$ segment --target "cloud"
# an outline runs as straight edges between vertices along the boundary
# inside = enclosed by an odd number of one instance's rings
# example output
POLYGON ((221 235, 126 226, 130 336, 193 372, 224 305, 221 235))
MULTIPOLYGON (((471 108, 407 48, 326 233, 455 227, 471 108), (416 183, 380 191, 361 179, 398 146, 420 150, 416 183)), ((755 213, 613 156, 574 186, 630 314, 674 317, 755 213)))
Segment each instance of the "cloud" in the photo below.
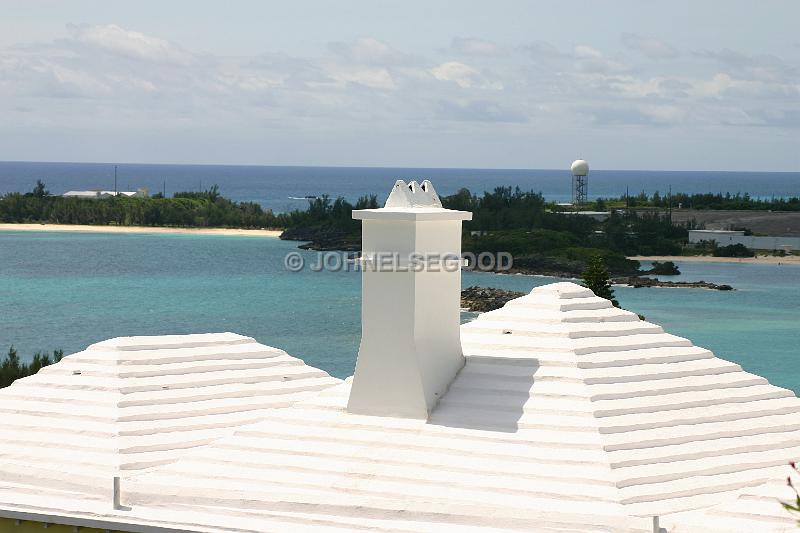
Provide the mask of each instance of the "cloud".
POLYGON ((332 52, 348 62, 363 65, 386 65, 404 63, 409 59, 405 55, 389 46, 387 43, 371 37, 361 37, 352 42, 339 42, 331 43, 327 46, 332 52))
POLYGON ((371 36, 321 46, 316 51, 298 56, 268 50, 241 56, 223 56, 186 49, 163 37, 111 24, 70 26, 67 36, 53 41, 26 43, 0 49, 0 124, 40 125, 46 131, 59 132, 74 129, 146 138, 155 130, 168 137, 171 132, 237 137, 303 138, 309 143, 344 134, 373 139, 375 130, 391 131, 394 138, 426 132, 431 136, 475 123, 483 133, 518 131, 532 137, 595 128, 598 135, 612 135, 615 127, 692 128, 733 125, 739 129, 761 127, 797 129, 800 112, 800 78, 797 65, 772 56, 751 56, 730 50, 684 53, 667 62, 646 53, 615 52, 591 42, 564 49, 542 40, 516 46, 463 37, 454 38, 448 48, 416 48, 412 54, 371 36))
POLYGON ((718 51, 707 51, 695 53, 698 57, 712 61, 724 71, 742 79, 757 80, 768 82, 783 82, 792 81, 800 84, 800 70, 796 67, 792 68, 777 56, 765 54, 759 55, 747 55, 726 48, 718 51))
POLYGON ((574 48, 575 66, 578 72, 589 74, 614 75, 631 72, 631 67, 617 60, 607 57, 600 51, 592 47, 585 45, 579 45, 574 48))
POLYGON ((492 123, 496 122, 519 123, 527 122, 527 117, 522 113, 495 102, 484 100, 452 101, 443 100, 439 102, 439 106, 437 116, 442 119, 448 120, 474 122, 483 122, 492 123))
POLYGON ((395 88, 394 80, 388 70, 384 68, 357 68, 353 69, 336 70, 331 73, 332 78, 342 82, 359 84, 372 89, 377 89, 390 90, 395 88))
POLYGON ((452 40, 450 51, 455 54, 465 56, 497 56, 500 52, 500 48, 496 43, 488 40, 473 38, 465 38, 457 37, 452 40))
POLYGON ((522 46, 520 49, 523 53, 535 59, 541 59, 564 58, 569 57, 569 54, 563 52, 549 42, 539 40, 522 46))
POLYGON ((480 89, 502 90, 504 85, 501 82, 489 80, 476 69, 463 63, 455 61, 451 61, 440 64, 428 70, 437 80, 453 82, 463 89, 482 88, 480 89))
POLYGON ((463 63, 451 61, 439 65, 430 69, 431 74, 437 79, 443 81, 452 81, 462 88, 468 88, 472 87, 480 76, 477 70, 463 63))
POLYGON ((634 33, 622 33, 621 38, 622 44, 627 48, 638 52, 652 59, 668 59, 678 57, 679 53, 676 49, 664 42, 652 36, 646 36, 634 33))
POLYGON ((181 64, 190 64, 194 59, 192 55, 178 46, 166 40, 123 28, 115 24, 92 26, 83 24, 66 26, 76 41, 92 46, 126 57, 148 61, 181 64))

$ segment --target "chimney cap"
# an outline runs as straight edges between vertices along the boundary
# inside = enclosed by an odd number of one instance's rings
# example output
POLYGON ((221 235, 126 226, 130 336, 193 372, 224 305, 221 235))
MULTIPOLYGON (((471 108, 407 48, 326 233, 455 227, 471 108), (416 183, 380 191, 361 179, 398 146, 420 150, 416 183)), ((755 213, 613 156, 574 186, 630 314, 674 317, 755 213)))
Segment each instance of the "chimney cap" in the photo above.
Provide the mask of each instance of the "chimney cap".
POLYGON ((443 208, 441 201, 431 182, 425 179, 420 185, 417 181, 412 181, 408 183, 402 180, 397 180, 394 185, 390 194, 385 203, 385 208, 443 208))
POLYGON ((406 182, 398 179, 393 186, 383 208, 356 210, 352 212, 353 219, 368 220, 380 219, 421 221, 438 220, 472 220, 472 212, 453 210, 444 208, 438 195, 432 184, 429 180, 424 180, 421 184, 416 181, 406 182))

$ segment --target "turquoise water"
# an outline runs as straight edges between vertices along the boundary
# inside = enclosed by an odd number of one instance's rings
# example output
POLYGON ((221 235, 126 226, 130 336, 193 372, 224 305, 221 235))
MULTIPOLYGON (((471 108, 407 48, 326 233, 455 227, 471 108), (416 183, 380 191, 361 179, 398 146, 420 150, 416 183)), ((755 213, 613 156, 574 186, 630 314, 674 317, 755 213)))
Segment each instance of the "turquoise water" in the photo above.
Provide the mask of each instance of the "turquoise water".
MULTIPOLYGON (((26 358, 35 351, 62 348, 69 354, 98 341, 117 336, 233 331, 283 349, 341 378, 352 373, 360 334, 360 280, 357 272, 287 272, 282 264, 285 253, 296 250, 296 243, 269 238, 168 235, 0 232, 0 350, 4 351, 13 343, 26 358)), ((690 289, 615 289, 623 307, 645 315, 647 319, 767 378, 775 384, 800 392, 800 266, 693 263, 679 263, 684 274, 677 279, 714 281, 733 285, 737 291, 725 292, 690 289)), ((526 290, 555 280, 542 277, 464 273, 464 284, 526 290)), ((303 252, 312 261, 314 252, 303 252)))

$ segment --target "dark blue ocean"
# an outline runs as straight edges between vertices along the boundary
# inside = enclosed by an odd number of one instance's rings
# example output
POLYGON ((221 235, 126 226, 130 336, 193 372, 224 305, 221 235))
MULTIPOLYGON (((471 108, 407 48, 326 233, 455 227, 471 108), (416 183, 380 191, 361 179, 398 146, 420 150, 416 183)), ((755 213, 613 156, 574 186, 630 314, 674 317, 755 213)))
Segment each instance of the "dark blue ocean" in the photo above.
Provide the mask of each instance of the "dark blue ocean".
MULTIPOLYGON (((569 200, 571 179, 569 169, 463 169, 238 166, 119 164, 117 170, 118 190, 133 190, 144 186, 154 193, 166 188, 167 195, 180 191, 205 189, 216 183, 224 196, 237 200, 254 201, 278 213, 306 206, 306 201, 289 199, 327 194, 333 197, 341 196, 353 201, 363 194, 376 194, 383 200, 395 179, 430 179, 441 195, 451 194, 464 187, 478 193, 501 186, 514 186, 543 193, 547 199, 560 202, 569 200)), ((784 197, 800 195, 800 172, 727 172, 693 171, 591 170, 589 178, 589 198, 623 196, 627 190, 631 193, 665 191, 692 193, 745 192, 758 197, 784 197)), ((114 189, 114 165, 95 163, 56 163, 0 162, 0 193, 30 191, 38 178, 45 182, 52 194, 59 194, 71 189, 114 189)))

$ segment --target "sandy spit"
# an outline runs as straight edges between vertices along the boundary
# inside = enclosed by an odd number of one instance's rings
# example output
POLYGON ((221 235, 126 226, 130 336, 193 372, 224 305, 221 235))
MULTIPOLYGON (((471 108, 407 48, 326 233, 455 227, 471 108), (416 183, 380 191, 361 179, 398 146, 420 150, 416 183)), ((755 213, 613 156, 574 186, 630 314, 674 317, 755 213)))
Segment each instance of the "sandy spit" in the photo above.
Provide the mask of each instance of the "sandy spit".
POLYGON ((175 234, 201 235, 241 236, 264 237, 278 237, 283 230, 260 229, 199 228, 148 227, 132 226, 77 225, 63 224, 26 224, 0 223, 0 231, 35 231, 113 233, 175 234))
POLYGON ((761 256, 746 258, 720 257, 706 256, 632 256, 627 258, 640 261, 672 261, 677 263, 684 262, 730 263, 765 264, 800 265, 800 255, 794 255, 782 257, 774 256, 761 256))

